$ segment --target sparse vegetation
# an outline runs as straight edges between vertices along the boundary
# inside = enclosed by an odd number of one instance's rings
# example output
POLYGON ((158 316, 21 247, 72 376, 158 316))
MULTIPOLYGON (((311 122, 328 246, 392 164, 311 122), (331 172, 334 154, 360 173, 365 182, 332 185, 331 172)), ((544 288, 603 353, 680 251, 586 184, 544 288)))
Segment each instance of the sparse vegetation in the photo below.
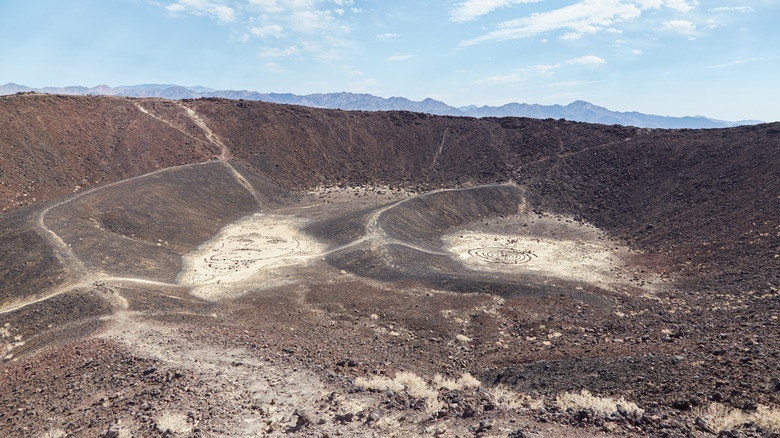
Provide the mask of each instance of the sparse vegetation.
POLYGON ((618 404, 627 412, 632 413, 641 414, 645 411, 640 408, 634 403, 621 398, 616 400, 612 398, 595 396, 586 390, 582 390, 579 394, 575 393, 564 393, 558 396, 556 400, 556 404, 560 409, 565 410, 571 408, 576 410, 583 409, 592 409, 593 411, 603 415, 609 415, 618 411, 618 404))
POLYGON ((443 388, 453 390, 459 390, 473 388, 478 388, 481 384, 481 382, 468 373, 464 373, 458 380, 449 379, 439 374, 435 375, 433 381, 434 385, 438 388, 443 388))
POLYGON ((501 384, 492 387, 487 390, 491 400, 495 404, 507 410, 513 410, 523 408, 538 409, 544 406, 544 397, 534 398, 526 394, 518 392, 505 385, 501 384))
POLYGON ((725 430, 738 429, 750 424, 758 425, 766 431, 775 434, 780 433, 780 409, 774 409, 766 406, 760 405, 755 412, 749 413, 739 409, 732 409, 720 403, 714 402, 705 407, 699 408, 694 411, 695 415, 705 420, 709 428, 715 433, 725 430))
POLYGON ((467 373, 463 374, 459 379, 455 380, 447 378, 437 374, 433 380, 433 387, 429 386, 425 379, 411 372, 398 372, 394 379, 382 376, 373 376, 369 379, 360 377, 355 380, 355 385, 361 388, 378 391, 390 390, 395 391, 406 391, 410 397, 418 399, 425 400, 426 412, 433 413, 439 411, 442 406, 439 396, 438 389, 461 390, 475 388, 479 387, 481 383, 475 378, 467 373))

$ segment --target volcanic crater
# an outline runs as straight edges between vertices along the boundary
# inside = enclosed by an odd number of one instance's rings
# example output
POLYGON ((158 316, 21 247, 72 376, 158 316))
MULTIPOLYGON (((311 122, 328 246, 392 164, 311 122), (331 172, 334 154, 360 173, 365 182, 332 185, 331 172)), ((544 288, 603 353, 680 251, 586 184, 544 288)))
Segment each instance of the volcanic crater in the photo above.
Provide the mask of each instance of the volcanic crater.
POLYGON ((708 436, 722 433, 712 409, 731 409, 750 419, 726 427, 753 436, 780 434, 770 421, 779 404, 780 200, 780 123, 713 130, 654 130, 553 120, 441 117, 405 112, 352 112, 219 99, 181 100, 22 94, 0 98, 0 207, 0 407, 2 436, 420 436, 708 436), (566 406, 571 394, 596 394, 598 400, 622 400, 621 407, 601 412, 595 405, 566 406))

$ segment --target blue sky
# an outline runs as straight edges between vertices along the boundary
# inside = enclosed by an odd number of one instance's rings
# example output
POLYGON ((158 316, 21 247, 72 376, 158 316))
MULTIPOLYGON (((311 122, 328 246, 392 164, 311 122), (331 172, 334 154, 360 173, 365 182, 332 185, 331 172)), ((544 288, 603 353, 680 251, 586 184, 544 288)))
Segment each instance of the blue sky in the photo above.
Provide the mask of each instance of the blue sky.
POLYGON ((429 97, 454 105, 499 105, 510 102, 565 104, 581 99, 615 110, 678 116, 699 115, 728 120, 780 121, 780 0, 390 0, 0 0, 0 84, 13 82, 34 87, 107 84, 111 86, 156 83, 300 94, 347 91, 420 100, 429 97))

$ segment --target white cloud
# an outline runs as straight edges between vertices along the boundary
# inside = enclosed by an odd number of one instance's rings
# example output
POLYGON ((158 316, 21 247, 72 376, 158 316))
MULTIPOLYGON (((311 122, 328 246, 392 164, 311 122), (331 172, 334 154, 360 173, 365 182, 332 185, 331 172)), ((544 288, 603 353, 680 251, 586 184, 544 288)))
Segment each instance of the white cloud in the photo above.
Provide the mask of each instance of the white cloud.
POLYGON ((561 66, 561 64, 554 64, 550 65, 536 65, 529 67, 517 69, 517 71, 526 72, 531 72, 543 75, 551 75, 553 71, 561 66))
POLYGON ((404 61, 413 58, 413 55, 394 55, 396 56, 391 56, 385 59, 384 61, 391 61, 389 62, 398 61, 404 61))
POLYGON ((249 4, 258 8, 267 13, 277 13, 282 12, 286 9, 279 4, 278 0, 249 0, 249 4))
POLYGON ((382 39, 396 38, 401 36, 400 34, 394 33, 385 33, 381 34, 377 34, 376 37, 382 39))
POLYGON ((301 10, 293 12, 293 13, 290 19, 290 24, 295 31, 311 34, 326 31, 335 27, 336 25, 336 21, 333 16, 331 11, 325 10, 301 10))
POLYGON ((748 58, 750 59, 738 60, 723 64, 707 66, 708 67, 704 67, 708 69, 717 68, 721 68, 728 67, 744 63, 756 61, 763 59, 761 58, 748 58))
MULTIPOLYGON (((350 36, 352 32, 351 24, 355 15, 364 12, 359 8, 355 8, 355 0, 148 0, 151 4, 165 9, 173 14, 187 14, 211 18, 222 25, 231 26, 230 42, 248 45, 266 43, 272 38, 278 40, 277 44, 256 49, 260 57, 268 59, 296 57, 317 60, 328 63, 343 59, 348 54, 355 53, 356 43, 350 36)), ((283 71, 279 64, 267 63, 266 71, 283 71)), ((387 34, 388 37, 399 36, 395 34, 387 34)))
POLYGON ((370 93, 377 94, 377 90, 375 88, 379 83, 378 79, 369 78, 364 80, 352 82, 348 84, 347 91, 359 93, 370 93))
POLYGON ((568 60, 566 63, 572 65, 593 65, 604 64, 607 62, 603 58, 593 55, 585 56, 568 60))
POLYGON ((716 13, 725 12, 752 12, 755 10, 749 6, 726 6, 724 7, 718 7, 707 10, 710 12, 716 13))
POLYGON ((644 52, 642 50, 638 49, 633 49, 632 52, 632 54, 636 55, 640 55, 644 52))
POLYGON ((562 30, 569 31, 562 36, 563 39, 577 39, 586 34, 592 34, 612 27, 613 24, 633 20, 641 16, 643 11, 652 8, 656 8, 662 4, 659 0, 583 0, 577 3, 561 8, 539 13, 535 13, 529 16, 506 21, 497 26, 497 29, 479 37, 464 41, 460 44, 467 46, 492 41, 503 41, 534 36, 548 32, 562 30))
POLYGON ((599 81, 562 81, 564 82, 560 82, 552 83, 549 85, 552 87, 573 87, 593 84, 601 82, 599 81))
POLYGON ((265 70, 269 72, 276 73, 284 73, 288 72, 277 63, 275 62, 269 62, 265 64, 264 69, 265 70))
POLYGON ((293 56, 299 54, 299 48, 295 46, 284 48, 267 48, 260 52, 259 55, 262 58, 281 58, 293 56))
POLYGON ((259 27, 252 27, 249 31, 254 35, 262 38, 269 37, 273 37, 278 38, 283 36, 283 28, 281 25, 273 24, 263 26, 259 27))
POLYGON ((690 5, 685 0, 665 0, 665 6, 670 8, 684 13, 689 11, 695 8, 698 4, 698 0, 692 0, 690 5))
POLYGON ((236 17, 236 13, 234 9, 230 7, 220 3, 207 0, 179 0, 175 3, 164 7, 172 13, 189 13, 194 15, 205 16, 216 18, 219 23, 229 23, 235 21, 236 17))
POLYGON ((514 73, 506 75, 497 75, 477 80, 476 83, 480 84, 509 85, 516 84, 520 82, 524 82, 527 78, 527 75, 520 73, 514 73))
POLYGON ((672 20, 663 22, 663 25, 660 30, 669 32, 676 33, 683 35, 691 35, 695 34, 696 27, 695 24, 690 21, 684 20, 672 20))
POLYGON ((525 3, 535 3, 543 0, 467 0, 459 3, 452 10, 450 16, 450 20, 454 22, 464 22, 471 21, 496 9, 516 4, 525 3))

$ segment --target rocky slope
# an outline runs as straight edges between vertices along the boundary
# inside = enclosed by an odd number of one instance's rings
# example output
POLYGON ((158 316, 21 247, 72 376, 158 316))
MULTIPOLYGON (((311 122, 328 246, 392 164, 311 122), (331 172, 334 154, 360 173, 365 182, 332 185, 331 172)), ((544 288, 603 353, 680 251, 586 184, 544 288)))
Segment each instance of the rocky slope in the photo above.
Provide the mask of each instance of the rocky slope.
POLYGON ((778 433, 778 339, 780 123, 715 130, 654 130, 553 120, 442 117, 406 112, 353 112, 220 99, 168 100, 23 94, 0 98, 0 176, 4 213, 0 217, 0 431, 5 436, 337 436, 601 436, 608 434, 671 436, 770 436, 778 433), (581 390, 612 399, 583 397, 581 390))

